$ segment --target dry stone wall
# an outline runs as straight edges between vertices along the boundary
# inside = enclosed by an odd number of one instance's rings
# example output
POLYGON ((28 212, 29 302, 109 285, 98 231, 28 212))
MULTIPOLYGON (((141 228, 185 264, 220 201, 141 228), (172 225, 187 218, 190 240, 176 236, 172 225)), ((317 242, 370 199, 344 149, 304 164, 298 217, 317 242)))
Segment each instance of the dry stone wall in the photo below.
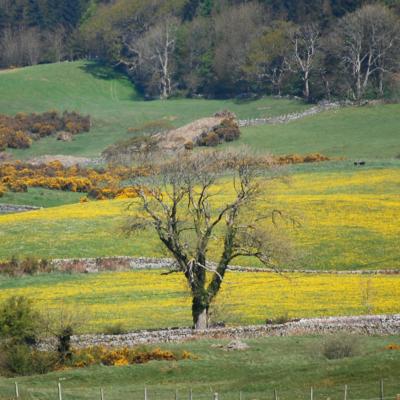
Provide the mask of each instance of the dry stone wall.
MULTIPOLYGON (((145 330, 119 335, 84 335, 72 337, 72 345, 76 348, 83 348, 93 346, 122 347, 130 347, 139 345, 178 342, 200 339, 241 339, 271 336, 294 336, 315 334, 320 335, 325 334, 342 333, 368 335, 400 335, 400 314, 394 315, 383 315, 348 317, 337 317, 302 319, 283 324, 271 325, 260 325, 218 328, 214 328, 202 331, 198 331, 188 328, 156 330, 145 330)), ((46 349, 54 347, 54 342, 48 341, 42 343, 40 347, 46 349)))
MULTIPOLYGON (((95 273, 109 271, 153 270, 160 269, 167 269, 174 266, 173 259, 163 258, 130 257, 124 256, 114 257, 90 258, 64 259, 56 259, 49 261, 53 270, 61 272, 78 273, 95 273)), ((400 274, 400 270, 367 270, 341 271, 327 270, 283 269, 279 271, 285 273, 328 274, 400 274)), ((228 270, 239 272, 275 272, 275 270, 264 268, 260 268, 237 266, 230 266, 228 270)), ((207 263, 208 267, 211 269, 216 266, 214 263, 207 263)))
POLYGON ((16 205, 4 204, 0 204, 0 214, 18 213, 30 211, 39 209, 39 207, 30 206, 22 205, 16 205))
POLYGON ((257 118, 242 120, 238 121, 240 127, 244 127, 264 125, 273 124, 282 124, 291 122, 297 120, 323 112, 328 110, 337 109, 341 107, 341 103, 323 103, 308 109, 303 112, 286 114, 274 117, 264 118, 257 118))

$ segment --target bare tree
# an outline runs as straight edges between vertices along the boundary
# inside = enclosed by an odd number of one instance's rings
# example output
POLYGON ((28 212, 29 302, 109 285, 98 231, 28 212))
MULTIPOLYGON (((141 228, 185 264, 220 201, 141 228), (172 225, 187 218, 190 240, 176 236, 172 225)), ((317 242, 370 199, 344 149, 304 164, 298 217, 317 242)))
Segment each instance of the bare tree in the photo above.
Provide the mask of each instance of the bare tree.
POLYGON ((304 84, 303 93, 305 99, 309 100, 310 96, 310 77, 312 72, 315 68, 317 59, 317 53, 319 46, 320 36, 320 32, 316 24, 308 24, 295 29, 291 33, 291 39, 293 47, 293 53, 291 59, 291 65, 293 69, 300 72, 304 84))
POLYGON ((159 94, 161 99, 166 99, 171 95, 172 89, 173 53, 175 49, 178 20, 172 17, 168 17, 151 28, 138 39, 125 44, 129 51, 135 55, 135 61, 132 68, 136 69, 139 74, 150 76, 150 82, 154 84, 158 87, 159 94))
POLYGON ((30 65, 34 65, 38 63, 42 55, 42 45, 40 32, 35 28, 30 28, 28 29, 22 28, 16 29, 6 29, 4 30, 0 40, 0 45, 3 63, 7 66, 17 65, 19 66, 30 65))
POLYGON ((127 225, 128 232, 135 232, 150 228, 155 230, 161 242, 174 258, 176 266, 171 272, 183 273, 190 288, 192 299, 192 315, 195 328, 204 330, 208 325, 208 310, 219 291, 229 264, 238 257, 254 257, 264 264, 275 268, 279 260, 289 253, 286 239, 282 241, 278 241, 273 222, 278 215, 283 215, 280 211, 272 210, 263 215, 254 212, 254 202, 258 200, 262 191, 265 203, 265 192, 261 188, 276 177, 271 160, 255 158, 243 152, 229 153, 210 152, 195 154, 182 154, 162 165, 162 172, 138 183, 141 211, 145 217, 132 219, 127 225), (228 174, 231 178, 232 195, 230 200, 219 207, 214 195, 218 190, 218 180, 223 174, 228 174), (210 243, 219 243, 220 251, 216 265, 212 267, 207 262, 207 254, 210 249, 210 243), (260 174, 260 165, 267 169, 260 174))
POLYGON ((40 31, 36 28, 31 28, 26 30, 22 30, 19 37, 21 50, 24 56, 24 64, 29 65, 34 65, 38 64, 41 58, 42 54, 42 45, 40 31))
POLYGON ((9 28, 3 31, 0 40, 1 60, 3 65, 6 66, 20 65, 22 61, 22 57, 19 46, 19 42, 16 39, 14 31, 9 28))
POLYGON ((338 26, 337 33, 337 51, 345 68, 349 73, 352 78, 351 87, 354 99, 358 101, 362 99, 371 81, 371 77, 377 77, 378 85, 378 90, 382 96, 384 87, 384 79, 385 75, 398 68, 399 57, 398 48, 400 41, 400 30, 399 23, 395 16, 385 7, 380 5, 367 5, 362 8, 354 12, 343 17, 338 26))

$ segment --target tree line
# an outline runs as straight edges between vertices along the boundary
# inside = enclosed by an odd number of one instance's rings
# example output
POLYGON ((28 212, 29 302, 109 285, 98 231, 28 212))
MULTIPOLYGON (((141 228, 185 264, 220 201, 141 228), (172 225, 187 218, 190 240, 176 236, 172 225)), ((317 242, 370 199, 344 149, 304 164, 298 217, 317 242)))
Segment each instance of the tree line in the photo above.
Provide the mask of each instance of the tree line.
MULTIPOLYGON (((85 57, 106 63, 127 73, 138 88, 149 98, 179 96, 229 97, 238 96, 246 98, 265 94, 302 96, 308 101, 337 98, 347 98, 358 101, 365 98, 389 98, 395 96, 400 68, 400 2, 396 0, 367 2, 362 0, 317 0, 313 1, 243 0, 150 0, 127 0, 101 1, 76 0, 57 3, 63 19, 61 25, 44 12, 40 18, 34 18, 26 11, 24 29, 50 33, 49 38, 54 44, 45 48, 62 49, 54 52, 53 60, 85 57), (57 40, 58 29, 63 39, 57 40)), ((7 40, 7 34, 21 35, 21 28, 16 31, 8 27, 2 29, 3 64, 33 64, 43 60, 34 55, 35 46, 26 44, 35 36, 30 33, 28 39, 7 40), (4 51, 7 42, 15 46, 18 41, 26 47, 24 59, 10 63, 10 50, 4 51)), ((33 4, 51 4, 53 0, 20 0, 16 2, 0 0, 3 4, 25 3, 31 5, 25 10, 36 10, 33 4)))

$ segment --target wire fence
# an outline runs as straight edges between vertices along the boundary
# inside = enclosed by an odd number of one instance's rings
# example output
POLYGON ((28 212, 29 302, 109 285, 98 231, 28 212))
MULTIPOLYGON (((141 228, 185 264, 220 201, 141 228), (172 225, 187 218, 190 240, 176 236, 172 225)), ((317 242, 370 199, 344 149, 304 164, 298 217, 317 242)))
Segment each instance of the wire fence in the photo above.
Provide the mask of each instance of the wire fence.
POLYGON ((355 384, 339 386, 309 387, 301 386, 292 388, 280 386, 275 387, 268 385, 262 389, 250 386, 246 388, 234 390, 227 388, 222 389, 211 384, 193 388, 180 386, 174 389, 161 386, 145 386, 139 387, 131 385, 115 385, 100 387, 89 387, 81 386, 81 382, 68 382, 61 379, 53 384, 40 387, 40 383, 29 386, 22 383, 9 381, 10 385, 0 387, 0 400, 7 400, 123 400, 127 399, 138 400, 293 400, 297 399, 302 400, 400 400, 400 374, 398 380, 371 382, 364 384, 355 384))

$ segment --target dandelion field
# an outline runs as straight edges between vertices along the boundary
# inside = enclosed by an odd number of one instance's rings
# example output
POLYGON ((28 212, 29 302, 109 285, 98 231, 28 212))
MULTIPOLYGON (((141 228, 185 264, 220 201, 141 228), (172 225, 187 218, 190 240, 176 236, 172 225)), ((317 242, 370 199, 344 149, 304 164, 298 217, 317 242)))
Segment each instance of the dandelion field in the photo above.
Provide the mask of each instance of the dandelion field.
MULTIPOLYGON (((86 323, 80 328, 86 332, 102 332, 108 325, 121 324, 126 330, 191 325, 191 301, 184 278, 177 274, 165 276, 160 276, 161 271, 135 271, 133 272, 118 272, 87 275, 66 275, 54 274, 35 277, 25 277, 20 279, 4 278, 0 279, 0 302, 12 295, 22 295, 31 298, 40 310, 75 310, 75 313, 84 313, 86 323)), ((233 324, 263 324, 267 318, 272 319, 286 315, 290 317, 307 317, 395 313, 400 311, 400 275, 306 274, 242 273, 231 272, 226 275, 223 287, 212 310, 212 318, 216 321, 223 321, 233 324)))
MULTIPOLYGON (((295 268, 330 270, 373 269, 396 269, 400 267, 400 170, 396 168, 313 172, 297 172, 287 182, 276 182, 265 189, 252 210, 262 215, 280 208, 300 222, 298 227, 284 226, 282 232, 294 241, 297 255, 295 268)), ((135 237, 128 237, 122 234, 121 228, 127 214, 127 200, 115 200, 68 205, 25 213, 0 216, 0 259, 9 259, 12 255, 25 256, 31 255, 47 258, 91 257, 121 255, 144 256, 165 256, 153 232, 145 232, 135 237)), ((231 185, 226 180, 221 182, 215 197, 218 206, 225 204, 230 198, 231 185)), ((218 243, 214 243, 209 258, 217 257, 218 243)), ((253 260, 238 260, 239 264, 256 265, 253 260)), ((133 216, 138 211, 132 210, 133 216)))

